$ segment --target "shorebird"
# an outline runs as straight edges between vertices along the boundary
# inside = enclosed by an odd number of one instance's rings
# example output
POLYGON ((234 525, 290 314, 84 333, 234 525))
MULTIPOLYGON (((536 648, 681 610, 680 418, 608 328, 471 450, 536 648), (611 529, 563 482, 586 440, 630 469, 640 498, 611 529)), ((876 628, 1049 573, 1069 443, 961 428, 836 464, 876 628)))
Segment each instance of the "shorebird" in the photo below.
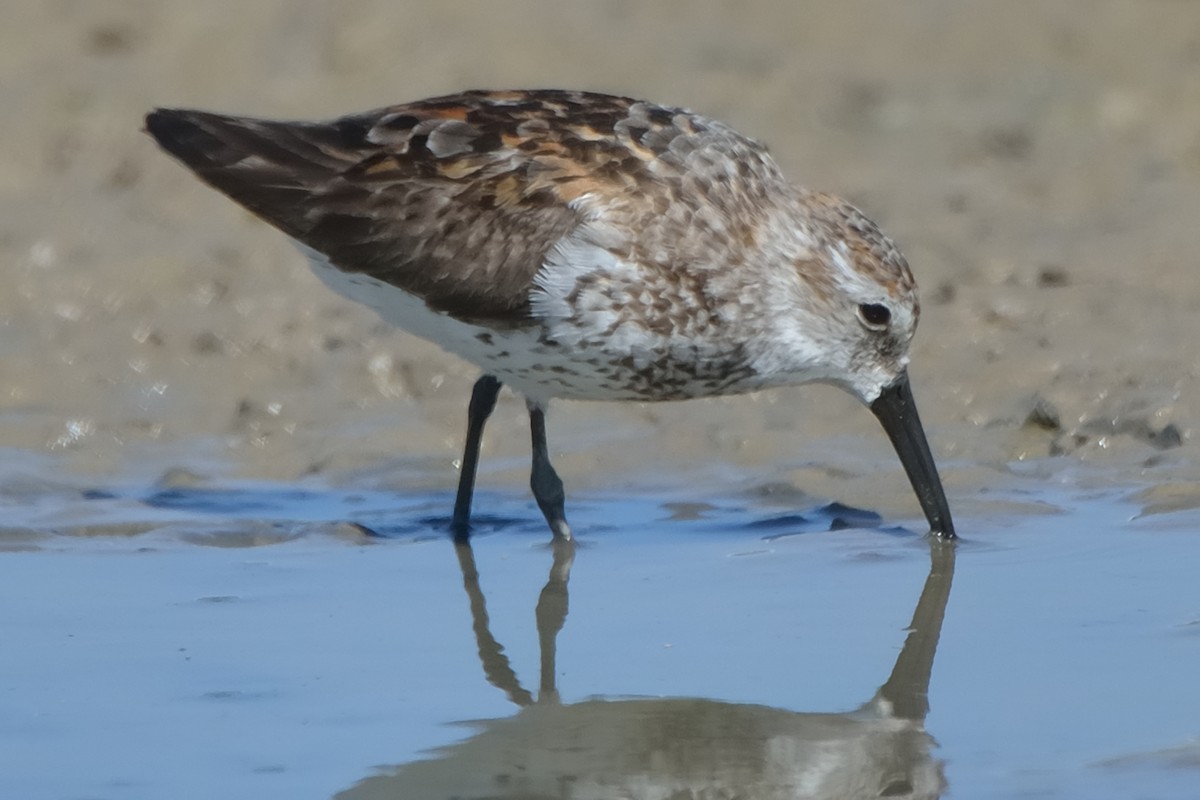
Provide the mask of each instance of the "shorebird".
POLYGON ((870 407, 891 439, 934 534, 954 539, 950 510, 912 396, 906 367, 920 309, 915 281, 901 252, 865 215, 844 200, 789 183, 764 146, 722 123, 687 110, 621 97, 574 91, 475 91, 392 106, 323 122, 287 122, 163 108, 146 115, 146 131, 201 179, 297 241, 323 283, 376 311, 383 319, 483 368, 469 401, 467 433, 451 527, 457 537, 467 537, 481 435, 503 383, 525 396, 532 432, 531 490, 556 540, 570 540, 562 483, 549 459, 544 416, 551 399, 666 401, 749 392, 769 387, 823 382, 842 388, 870 407))

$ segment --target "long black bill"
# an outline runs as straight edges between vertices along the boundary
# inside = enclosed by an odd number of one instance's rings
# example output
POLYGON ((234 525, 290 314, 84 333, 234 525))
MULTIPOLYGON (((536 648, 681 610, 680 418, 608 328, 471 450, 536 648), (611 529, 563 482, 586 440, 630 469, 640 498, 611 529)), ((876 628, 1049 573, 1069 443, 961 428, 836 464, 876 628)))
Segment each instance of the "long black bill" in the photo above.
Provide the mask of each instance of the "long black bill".
POLYGON ((885 389, 870 406, 892 442, 931 527, 931 532, 944 539, 956 538, 947 500, 915 406, 907 373, 903 373, 897 381, 885 389))

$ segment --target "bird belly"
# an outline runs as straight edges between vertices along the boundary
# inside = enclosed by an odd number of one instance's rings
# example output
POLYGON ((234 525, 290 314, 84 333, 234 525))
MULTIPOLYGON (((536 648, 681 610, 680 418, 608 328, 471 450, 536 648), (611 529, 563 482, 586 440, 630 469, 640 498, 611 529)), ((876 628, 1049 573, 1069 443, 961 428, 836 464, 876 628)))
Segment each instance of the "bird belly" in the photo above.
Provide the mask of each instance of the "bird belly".
POLYGON ((675 400, 753 391, 764 386, 744 359, 700 341, 675 340, 657 335, 558 337, 539 324, 512 328, 470 323, 429 308, 420 297, 365 274, 340 270, 319 253, 301 245, 319 279, 338 294, 372 308, 385 322, 425 339, 470 362, 536 402, 557 398, 588 400, 656 401, 675 400))

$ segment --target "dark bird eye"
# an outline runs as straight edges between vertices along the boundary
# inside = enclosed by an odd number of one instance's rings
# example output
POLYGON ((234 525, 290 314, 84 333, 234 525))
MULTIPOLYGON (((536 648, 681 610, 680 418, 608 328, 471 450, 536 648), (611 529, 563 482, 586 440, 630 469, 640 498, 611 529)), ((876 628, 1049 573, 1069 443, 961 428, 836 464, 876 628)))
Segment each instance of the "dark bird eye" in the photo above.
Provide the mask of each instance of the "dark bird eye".
POLYGON ((880 304, 860 304, 858 308, 859 315, 862 321, 869 327, 873 329, 882 329, 887 327, 891 319, 891 312, 887 306, 880 304))

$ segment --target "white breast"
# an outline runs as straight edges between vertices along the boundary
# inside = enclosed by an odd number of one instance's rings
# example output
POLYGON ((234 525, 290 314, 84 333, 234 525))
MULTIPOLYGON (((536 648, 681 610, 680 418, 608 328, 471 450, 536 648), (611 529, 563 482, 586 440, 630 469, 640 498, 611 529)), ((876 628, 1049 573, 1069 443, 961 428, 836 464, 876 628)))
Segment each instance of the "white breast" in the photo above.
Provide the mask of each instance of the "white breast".
POLYGON ((552 279, 540 274, 533 300, 535 323, 519 328, 494 328, 465 322, 429 308, 419 297, 367 275, 339 270, 322 254, 300 244, 316 275, 336 293, 372 308, 386 322, 429 341, 474 364, 532 400, 544 402, 552 398, 595 400, 673 400, 755 390, 764 385, 746 366, 711 342, 651 332, 635 316, 615 315, 610 298, 590 297, 586 291, 577 306, 569 310, 565 295, 573 281, 552 279))

